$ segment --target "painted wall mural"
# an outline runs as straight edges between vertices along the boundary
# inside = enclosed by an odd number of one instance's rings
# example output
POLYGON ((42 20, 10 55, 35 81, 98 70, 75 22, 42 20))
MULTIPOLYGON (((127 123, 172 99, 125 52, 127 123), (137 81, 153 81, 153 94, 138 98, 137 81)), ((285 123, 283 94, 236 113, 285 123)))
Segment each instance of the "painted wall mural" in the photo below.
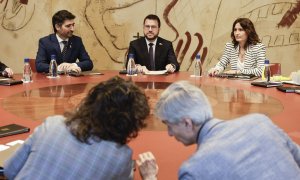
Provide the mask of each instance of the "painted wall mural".
POLYGON ((1 0, 0 3, 0 8, 1 26, 3 29, 11 31, 15 31, 19 30, 25 26, 27 25, 27 24, 31 19, 34 13, 34 9, 35 7, 33 3, 29 4, 28 5, 28 0, 1 0))
POLYGON ((247 17, 252 20, 262 41, 267 47, 267 57, 272 62, 278 62, 282 64, 282 72, 287 75, 292 71, 300 69, 299 54, 300 37, 299 33, 300 23, 299 19, 300 7, 300 0, 289 0, 285 1, 273 0, 242 0, 237 2, 233 0, 216 0, 212 1, 192 0, 128 0, 124 1, 118 0, 88 0, 84 1, 74 0, 67 0, 63 2, 56 0, 0 0, 0 29, 2 42, 0 46, 0 58, 18 72, 21 72, 22 61, 24 57, 34 58, 36 54, 38 39, 52 33, 51 17, 57 10, 68 9, 76 15, 76 26, 75 33, 83 38, 86 47, 95 64, 95 69, 123 69, 128 46, 130 41, 143 35, 142 28, 143 18, 148 14, 152 13, 156 14, 161 18, 162 24, 160 36, 172 41, 182 71, 192 70, 194 58, 199 51, 205 70, 213 66, 222 55, 225 43, 230 41, 230 32, 233 21, 239 17, 247 17), (25 49, 16 48, 15 42, 25 42, 18 45, 25 49))

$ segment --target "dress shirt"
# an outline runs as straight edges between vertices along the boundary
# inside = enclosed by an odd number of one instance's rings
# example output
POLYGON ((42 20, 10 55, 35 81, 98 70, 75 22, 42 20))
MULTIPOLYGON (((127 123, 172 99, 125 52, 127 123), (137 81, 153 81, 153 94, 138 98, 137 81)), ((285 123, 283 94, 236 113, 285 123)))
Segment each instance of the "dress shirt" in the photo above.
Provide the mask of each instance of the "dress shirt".
MULTIPOLYGON (((62 52, 65 45, 64 45, 63 41, 67 41, 68 42, 69 39, 64 39, 66 40, 61 39, 56 33, 56 36, 58 40, 61 51, 62 52)), ((67 44, 68 44, 69 43, 67 43, 67 44)))

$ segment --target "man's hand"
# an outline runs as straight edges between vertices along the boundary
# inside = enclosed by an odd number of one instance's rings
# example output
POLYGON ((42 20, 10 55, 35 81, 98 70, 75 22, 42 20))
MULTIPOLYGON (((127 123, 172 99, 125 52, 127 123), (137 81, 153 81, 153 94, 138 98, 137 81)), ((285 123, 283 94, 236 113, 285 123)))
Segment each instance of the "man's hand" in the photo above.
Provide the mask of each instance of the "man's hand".
POLYGON ((58 66, 58 71, 68 72, 73 71, 79 73, 81 72, 81 68, 76 65, 78 64, 74 63, 63 63, 58 66))
POLYGON ((139 154, 139 158, 136 162, 138 166, 139 170, 140 173, 143 179, 144 180, 157 180, 158 168, 155 158, 151 152, 144 152, 146 153, 139 154))
POLYGON ((12 77, 13 76, 13 72, 11 68, 5 68, 5 69, 2 73, 3 76, 6 77, 12 77))
POLYGON ((165 68, 166 68, 167 72, 171 73, 175 72, 176 68, 171 64, 167 64, 165 68))
POLYGON ((137 72, 142 73, 148 72, 149 70, 145 67, 147 66, 141 66, 140 64, 136 64, 136 66, 137 72))

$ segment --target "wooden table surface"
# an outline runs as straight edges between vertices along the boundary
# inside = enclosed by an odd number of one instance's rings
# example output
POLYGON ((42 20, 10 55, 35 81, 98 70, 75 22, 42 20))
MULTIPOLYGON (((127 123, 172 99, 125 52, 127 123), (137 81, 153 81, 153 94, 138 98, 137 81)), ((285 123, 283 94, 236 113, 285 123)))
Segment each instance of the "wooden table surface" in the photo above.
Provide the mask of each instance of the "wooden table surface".
MULTIPOLYGON (((91 75, 79 77, 75 77, 64 75, 56 79, 49 79, 43 74, 33 74, 33 82, 14 86, 0 86, 0 126, 14 123, 26 126, 31 128, 31 132, 23 134, 0 138, 0 144, 4 144, 19 139, 25 140, 33 130, 37 126, 48 116, 56 114, 62 114, 66 111, 72 110, 86 94, 91 87, 114 76, 118 75, 126 79, 131 79, 138 85, 144 88, 149 99, 150 107, 154 106, 161 92, 171 83, 180 80, 186 80, 200 87, 207 95, 212 105, 215 117, 227 120, 247 114, 257 112, 265 114, 271 118, 273 122, 283 129, 294 141, 300 144, 300 107, 300 95, 292 93, 284 93, 279 91, 275 88, 263 88, 251 86, 250 81, 232 80, 208 77, 194 78, 190 77, 190 72, 181 72, 169 75, 155 76, 140 75, 133 77, 129 77, 125 75, 119 75, 117 71, 108 70, 102 71, 105 75, 91 75)), ((159 175, 159 179, 177 179, 177 172, 180 164, 190 156, 195 150, 196 146, 185 147, 173 138, 168 136, 165 125, 155 118, 151 110, 151 115, 147 118, 147 128, 142 131, 137 138, 129 143, 134 152, 133 158, 137 158, 137 154, 147 151, 152 151, 156 157, 160 168, 159 175)), ((15 79, 21 79, 21 75, 15 75, 15 79)), ((135 178, 140 179, 137 172, 135 178)))

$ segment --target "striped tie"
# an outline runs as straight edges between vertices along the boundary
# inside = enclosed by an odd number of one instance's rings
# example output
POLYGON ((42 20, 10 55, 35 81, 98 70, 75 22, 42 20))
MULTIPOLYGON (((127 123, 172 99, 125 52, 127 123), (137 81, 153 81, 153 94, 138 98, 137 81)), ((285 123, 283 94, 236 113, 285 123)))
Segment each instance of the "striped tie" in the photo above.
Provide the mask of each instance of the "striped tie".
POLYGON ((67 59, 65 59, 66 57, 67 51, 67 47, 68 41, 63 41, 61 42, 65 45, 64 46, 62 50, 62 59, 63 61, 67 59))

